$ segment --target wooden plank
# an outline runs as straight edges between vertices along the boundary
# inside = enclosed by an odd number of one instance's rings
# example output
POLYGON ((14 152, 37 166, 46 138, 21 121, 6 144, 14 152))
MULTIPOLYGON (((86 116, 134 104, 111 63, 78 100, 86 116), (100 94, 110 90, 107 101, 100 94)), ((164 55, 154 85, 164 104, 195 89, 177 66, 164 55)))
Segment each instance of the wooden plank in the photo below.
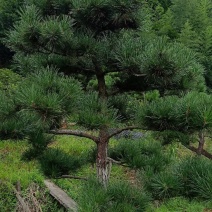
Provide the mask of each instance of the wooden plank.
POLYGON ((67 209, 72 211, 75 212, 77 211, 77 203, 72 199, 60 188, 52 182, 49 180, 44 180, 45 185, 46 185, 49 190, 50 194, 62 205, 67 209))

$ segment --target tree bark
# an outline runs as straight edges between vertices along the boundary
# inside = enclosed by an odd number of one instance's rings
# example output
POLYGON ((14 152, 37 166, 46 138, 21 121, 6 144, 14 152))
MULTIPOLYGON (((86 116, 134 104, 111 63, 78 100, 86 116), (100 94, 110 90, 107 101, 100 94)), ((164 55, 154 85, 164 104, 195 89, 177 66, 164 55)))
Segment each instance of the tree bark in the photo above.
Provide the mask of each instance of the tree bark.
MULTIPOLYGON (((212 154, 203 149, 202 151, 202 155, 206 157, 207 158, 212 160, 212 154)), ((197 154, 198 148, 196 148, 192 146, 184 145, 186 148, 197 154)))
POLYGON ((97 79, 98 85, 98 87, 99 97, 105 99, 107 98, 107 90, 105 80, 105 74, 99 64, 96 58, 92 58, 92 61, 95 68, 95 74, 97 79))
POLYGON ((203 132, 199 132, 199 143, 197 151, 198 156, 199 155, 201 155, 204 148, 205 138, 204 137, 204 133, 203 132))
POLYGON ((109 164, 107 159, 108 157, 108 147, 109 139, 108 135, 107 130, 106 128, 100 130, 99 139, 99 140, 97 143, 97 154, 96 161, 97 173, 97 177, 100 183, 106 188, 108 184, 110 172, 109 164))
POLYGON ((99 97, 105 99, 107 98, 107 91, 106 86, 104 73, 97 73, 96 75, 98 83, 98 87, 99 97))
POLYGON ((108 142, 106 141, 97 143, 97 157, 96 161, 97 169, 97 177, 100 183, 106 188, 108 184, 109 178, 109 173, 107 157, 108 146, 108 142))

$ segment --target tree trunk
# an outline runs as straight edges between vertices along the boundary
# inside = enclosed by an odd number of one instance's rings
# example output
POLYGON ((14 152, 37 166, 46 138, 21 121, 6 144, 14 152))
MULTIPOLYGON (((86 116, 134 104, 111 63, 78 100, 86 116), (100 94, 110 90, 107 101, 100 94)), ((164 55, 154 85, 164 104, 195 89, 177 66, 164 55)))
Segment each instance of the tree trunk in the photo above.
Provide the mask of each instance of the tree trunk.
POLYGON ((105 77, 103 73, 101 74, 97 74, 96 77, 97 75, 98 87, 99 96, 104 99, 107 98, 107 92, 106 88, 105 77))
POLYGON ((197 154, 200 155, 201 155, 203 150, 205 141, 204 134, 203 132, 199 132, 199 145, 197 150, 197 154))
POLYGON ((108 145, 109 139, 108 137, 107 130, 105 129, 101 130, 100 131, 99 140, 97 143, 97 157, 96 161, 97 171, 97 177, 100 183, 106 188, 108 184, 110 172, 110 169, 108 165, 109 165, 107 160, 108 154, 108 145))
POLYGON ((105 99, 107 98, 107 90, 105 80, 105 75, 96 58, 93 58, 92 61, 94 65, 95 69, 95 72, 98 83, 98 87, 99 97, 105 99))

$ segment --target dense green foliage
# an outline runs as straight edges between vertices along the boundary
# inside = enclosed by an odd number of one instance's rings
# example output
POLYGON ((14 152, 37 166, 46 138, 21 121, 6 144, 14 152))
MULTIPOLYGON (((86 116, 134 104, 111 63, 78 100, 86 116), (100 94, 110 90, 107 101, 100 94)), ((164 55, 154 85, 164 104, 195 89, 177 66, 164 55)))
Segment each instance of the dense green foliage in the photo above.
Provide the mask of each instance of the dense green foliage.
POLYGON ((164 169, 170 161, 169 155, 168 155, 164 152, 162 147, 158 141, 154 141, 153 139, 149 139, 141 138, 143 139, 130 140, 132 139, 123 140, 119 141, 117 145, 113 148, 109 149, 109 153, 110 157, 123 163, 126 163, 132 168, 151 171, 154 173, 156 173, 164 169))
POLYGON ((204 93, 191 92, 181 97, 175 96, 169 96, 162 98, 160 98, 155 101, 146 103, 144 107, 143 104, 137 111, 138 115, 137 122, 141 124, 144 128, 162 133, 165 143, 168 143, 176 139, 181 142, 185 145, 189 145, 196 137, 199 141, 199 145, 197 151, 198 154, 202 154, 205 138, 210 135, 212 119, 212 115, 211 106, 212 102, 211 95, 204 93))
MULTIPOLYGON (((78 198, 81 211, 145 211, 151 199, 162 201, 174 197, 197 198, 209 201, 212 197, 212 177, 211 162, 200 158, 188 158, 173 162, 173 155, 167 153, 166 148, 152 138, 144 137, 138 140, 124 139, 108 147, 111 138, 126 130, 140 129, 161 132, 166 144, 175 139, 199 155, 203 154, 211 159, 212 155, 204 149, 205 139, 210 134, 212 122, 212 99, 211 95, 212 81, 212 0, 85 0, 14 0, 9 2, 0 0, 0 67, 10 66, 13 71, 4 68, 0 70, 0 139, 16 138, 27 140, 30 148, 24 153, 25 159, 33 159, 40 164, 39 170, 47 177, 57 177, 77 171, 89 162, 93 162, 95 157, 98 180, 106 187, 106 191, 97 181, 90 180, 80 187, 84 194, 78 198), (93 151, 80 149, 78 155, 67 149, 55 149, 52 145, 55 137, 50 134, 71 134, 93 140, 97 148, 93 151), (126 183, 108 183, 111 161, 137 170, 141 177, 140 182, 136 182, 136 188, 126 183), (64 122, 76 122, 77 130, 61 129, 64 122), (199 145, 197 149, 192 144, 198 136, 199 145)), ((7 207, 11 209, 15 202, 10 191, 0 183, 0 187, 12 202, 7 207)), ((36 177, 41 177, 35 170, 36 177)))
POLYGON ((184 96, 180 98, 176 96, 170 96, 163 98, 161 98, 153 102, 147 103, 148 106, 144 107, 142 106, 140 111, 138 110, 140 114, 136 117, 142 117, 137 121, 143 124, 143 126, 158 131, 170 130, 184 132, 192 132, 204 130, 209 130, 211 127, 211 120, 212 116, 211 105, 212 101, 211 96, 204 93, 191 92, 184 96))
POLYGON ((90 1, 86 2, 72 1, 73 2, 62 1, 59 5, 53 1, 52 3, 33 1, 33 4, 26 5, 24 9, 20 11, 20 20, 15 23, 14 29, 9 32, 9 36, 6 42, 11 49, 16 52, 15 61, 20 71, 25 72, 35 70, 39 67, 46 67, 51 64, 58 67, 60 71, 77 76, 83 83, 85 87, 94 75, 97 78, 110 76, 111 71, 116 73, 116 79, 112 84, 121 89, 133 89, 144 90, 148 88, 167 89, 167 90, 180 89, 185 90, 194 88, 201 91, 204 90, 203 69, 199 63, 195 60, 195 54, 190 50, 177 43, 170 43, 164 38, 158 38, 152 34, 148 16, 149 10, 144 6, 142 2, 134 1, 130 3, 127 1, 123 2, 115 1, 90 1), (133 86, 130 82, 137 75, 141 76, 135 78, 137 82, 133 86), (68 10, 61 10, 65 8, 68 10))
POLYGON ((60 177, 60 176, 69 174, 70 171, 75 171, 80 168, 83 164, 85 164, 82 157, 80 158, 77 156, 68 155, 68 154, 58 149, 50 149, 46 151, 45 151, 43 155, 39 158, 41 164, 41 168, 43 172, 46 176, 53 177, 60 177))
POLYGON ((147 207, 149 203, 150 199, 150 197, 144 193, 140 193, 139 189, 135 188, 132 188, 129 184, 117 181, 112 183, 108 188, 109 189, 105 190, 101 187, 99 185, 96 181, 91 180, 85 184, 84 185, 82 189, 85 194, 83 195, 82 196, 79 200, 80 211, 114 211, 112 212, 121 211, 144 211, 147 207))
POLYGON ((8 69, 0 69, 0 90, 8 90, 15 89, 19 82, 20 83, 21 81, 21 76, 8 69))
POLYGON ((155 199, 161 199, 180 196, 184 196, 188 198, 192 198, 196 197, 207 200, 211 200, 212 188, 212 182, 211 184, 212 176, 211 171, 212 167, 211 162, 203 159, 195 158, 186 158, 178 164, 176 164, 168 171, 162 172, 150 178, 146 184, 147 188, 152 194, 155 199))
POLYGON ((0 116, 2 120, 0 126, 1 136, 11 136, 13 137, 17 135, 26 134, 34 147, 41 148, 46 146, 45 142, 48 136, 42 134, 45 130, 54 128, 60 124, 60 120, 66 115, 68 115, 76 110, 76 106, 80 97, 81 89, 80 84, 75 80, 50 71, 42 71, 33 74, 26 79, 12 92, 8 94, 2 91, 0 96, 1 100, 1 106, 0 116))
POLYGON ((15 21, 17 21, 18 17, 18 11, 21 5, 23 4, 24 0, 13 0, 9 1, 5 0, 1 0, 0 3, 0 67, 2 67, 9 66, 11 62, 13 54, 15 54, 4 44, 3 39, 5 38, 7 30, 9 30, 12 26, 15 21))
MULTIPOLYGON (((186 1, 180 0, 173 0, 171 5, 167 11, 160 10, 159 15, 159 19, 157 15, 156 17, 155 28, 157 33, 169 36, 170 38, 178 41, 197 52, 199 61, 203 64, 206 70, 205 76, 207 81, 207 85, 211 88, 211 58, 212 36, 212 26, 211 22, 212 18, 211 10, 212 4, 211 0, 190 0, 186 1)), ((157 13, 157 10, 154 11, 157 13)))
MULTIPOLYGON (((153 2, 149 5, 142 1, 100 1, 62 1, 58 4, 54 1, 32 1, 25 4, 18 14, 19 18, 15 23, 13 28, 8 32, 8 36, 5 41, 9 48, 15 52, 14 60, 16 67, 23 73, 33 72, 31 76, 27 75, 27 81, 16 91, 17 100, 14 104, 15 110, 25 118, 24 122, 29 123, 30 128, 37 129, 38 133, 43 133, 49 129, 58 128, 63 119, 69 116, 87 129, 107 129, 113 127, 119 127, 121 122, 128 123, 132 122, 134 117, 130 108, 133 102, 138 103, 132 98, 124 102, 118 94, 104 102, 98 97, 107 98, 114 87, 119 95, 122 91, 128 92, 132 90, 139 92, 154 89, 158 89, 161 95, 179 94, 180 91, 187 92, 193 90, 204 92, 206 89, 204 77, 204 67, 198 60, 198 54, 182 44, 157 35, 152 26, 151 9, 169 5, 169 2, 153 2), (68 76, 72 75, 81 81, 84 90, 91 91, 81 99, 80 109, 73 117, 73 112, 78 105, 72 105, 73 101, 78 102, 80 88, 75 88, 71 91, 69 83, 78 85, 76 81, 68 81, 68 77, 64 80, 57 80, 55 74, 53 82, 50 82, 50 72, 63 72, 68 76), (92 80, 97 82, 98 95, 92 90, 96 87, 87 86, 92 80), (22 109, 29 112, 23 114, 22 109), (37 74, 38 69, 43 71, 37 74), (29 122, 36 123, 32 126, 29 122)), ((9 121, 10 129, 20 130, 9 121)), ((32 132, 31 138, 36 139, 34 132, 32 132)))

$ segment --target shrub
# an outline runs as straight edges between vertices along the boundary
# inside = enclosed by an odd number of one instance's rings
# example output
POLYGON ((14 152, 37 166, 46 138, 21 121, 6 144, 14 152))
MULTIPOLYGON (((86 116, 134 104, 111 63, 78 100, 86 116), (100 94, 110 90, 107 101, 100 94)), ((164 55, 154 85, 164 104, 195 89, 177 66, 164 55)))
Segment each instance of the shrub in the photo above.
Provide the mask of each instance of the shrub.
POLYGON ((70 171, 74 171, 81 167, 83 163, 82 159, 78 158, 80 157, 70 155, 58 149, 49 149, 44 152, 44 153, 40 158, 41 168, 45 175, 51 177, 57 177, 62 175, 69 174, 70 171))
POLYGON ((192 158, 187 158, 176 164, 170 169, 153 176, 154 175, 147 175, 151 178, 145 177, 145 181, 147 190, 151 192, 153 197, 156 199, 161 199, 180 196, 184 196, 188 198, 193 198, 197 197, 206 200, 212 200, 212 165, 211 161, 202 158, 196 157, 190 157, 192 158))
POLYGON ((155 175, 154 176, 150 181, 150 182, 147 187, 147 188, 152 194, 155 199, 163 199, 167 198, 174 197, 178 196, 183 188, 181 183, 176 176, 177 175, 173 175, 173 173, 166 172, 162 172, 155 175))
POLYGON ((184 189, 182 190, 182 194, 189 197, 197 197, 205 199, 212 199, 212 162, 206 159, 201 158, 197 157, 192 157, 194 158, 188 158, 180 163, 175 171, 176 173, 174 174, 178 175, 179 180, 182 182, 184 189))
POLYGON ((29 134, 28 141, 32 146, 35 149, 39 151, 42 151, 46 149, 47 145, 51 142, 52 138, 52 136, 45 134, 41 131, 36 131, 38 132, 30 132, 29 134))
POLYGON ((26 151, 23 155, 23 159, 31 160, 40 156, 44 152, 47 147, 47 146, 52 140, 52 136, 45 134, 38 130, 37 132, 35 131, 29 132, 28 139, 28 141, 31 146, 31 148, 26 151))
POLYGON ((141 193, 137 188, 131 187, 128 183, 124 182, 112 182, 108 187, 106 191, 99 183, 94 180, 90 180, 86 182, 82 188, 83 190, 82 194, 79 200, 80 211, 86 212, 84 211, 110 212, 112 211, 117 212, 140 211, 144 211, 148 205, 150 201, 149 196, 144 193, 141 193))
MULTIPOLYGON (((129 183, 123 182, 115 182, 110 184, 109 187, 107 191, 107 193, 110 197, 111 201, 112 201, 115 203, 117 203, 113 205, 118 205, 123 207, 123 208, 127 206, 127 204, 129 209, 130 207, 128 206, 130 206, 135 209, 131 211, 145 211, 146 206, 147 207, 150 200, 149 196, 145 193, 136 188, 131 186, 129 183)), ((119 211, 121 211, 120 208, 119 211)))
POLYGON ((109 150, 109 154, 113 159, 120 160, 128 164, 130 167, 135 168, 147 170, 152 168, 153 172, 158 172, 164 169, 164 168, 170 161, 168 157, 163 151, 162 147, 160 143, 153 140, 147 139, 131 140, 127 139, 129 140, 121 140, 118 144, 118 145, 113 148, 109 150))

